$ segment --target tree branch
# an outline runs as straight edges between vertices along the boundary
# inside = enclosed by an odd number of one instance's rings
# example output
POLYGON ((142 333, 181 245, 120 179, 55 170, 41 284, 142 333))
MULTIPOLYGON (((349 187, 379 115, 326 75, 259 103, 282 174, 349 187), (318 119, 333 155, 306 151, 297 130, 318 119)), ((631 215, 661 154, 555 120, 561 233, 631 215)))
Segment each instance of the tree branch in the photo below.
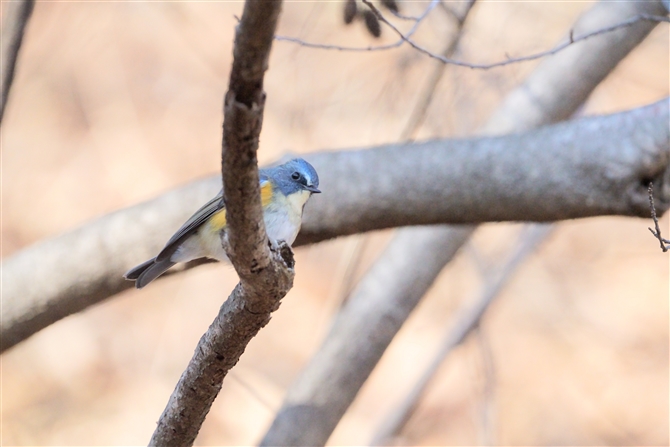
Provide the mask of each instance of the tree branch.
POLYGON ((648 216, 648 203, 645 179, 658 178, 659 198, 667 206, 669 160, 668 100, 663 100, 652 105, 615 115, 587 118, 546 127, 525 133, 498 137, 464 140, 446 140, 384 146, 366 150, 318 153, 305 158, 323 168, 324 200, 308 204, 299 243, 314 243, 325 239, 384 228, 442 223, 465 224, 498 221, 551 221, 599 215, 623 215, 648 216))
MULTIPOLYGON (((297 43, 303 46, 319 49, 349 51, 370 51, 385 50, 401 46, 404 42, 402 38, 391 44, 376 46, 371 46, 363 48, 343 47, 334 45, 322 44, 308 43, 296 38, 284 36, 275 36, 275 40, 297 43)), ((410 17, 399 14, 393 14, 402 19, 413 21, 414 23, 410 30, 407 32, 406 37, 411 37, 418 29, 421 23, 432 11, 439 3, 439 0, 431 0, 430 2, 421 14, 416 17, 410 17)))
MULTIPOLYGON (((596 87, 654 28, 658 23, 641 21, 627 27, 580 42, 542 61, 533 71, 520 88, 516 89, 506 96, 501 106, 497 108, 482 131, 486 134, 500 134, 523 131, 570 118, 596 87)), ((578 33, 587 33, 595 29, 605 28, 639 15, 662 15, 667 13, 659 0, 646 2, 626 1, 613 3, 604 0, 597 3, 580 17, 571 29, 578 33)))
POLYGON ((648 228, 649 230, 660 243, 660 247, 663 252, 667 252, 670 248, 670 240, 666 239, 662 237, 660 228, 656 213, 656 209, 654 204, 653 193, 653 182, 649 182, 648 190, 649 198, 649 204, 651 212, 651 216, 656 229, 648 228))
POLYGON ((14 75, 19 52, 27 23, 34 7, 34 0, 20 0, 11 2, 3 2, 2 5, 3 12, 2 29, 0 37, 0 82, 2 82, 0 104, 0 124, 2 121, 14 75))
POLYGON ((514 251, 499 269, 498 273, 486 284, 483 292, 473 305, 462 309, 454 319, 454 324, 447 329, 437 352, 429 364, 399 406, 391 411, 379 427, 370 443, 371 446, 391 445, 392 438, 400 432, 407 422, 419 402, 431 380, 450 352, 464 341, 473 329, 478 326, 484 314, 491 304, 527 257, 542 243, 554 228, 552 224, 533 224, 526 227, 521 235, 514 251))
POLYGON ((294 274, 292 250, 284 243, 270 250, 264 224, 260 198, 259 177, 256 154, 262 123, 264 101, 263 78, 266 70, 273 37, 281 7, 281 1, 247 0, 236 33, 233 64, 228 92, 225 98, 222 154, 222 171, 227 218, 227 239, 221 241, 240 278, 240 282, 229 298, 222 306, 215 320, 200 340, 191 361, 179 380, 160 419, 150 442, 151 446, 187 446, 192 445, 228 371, 236 364, 250 340, 269 322, 271 312, 277 309, 281 300, 292 287, 294 274))
POLYGON ((473 231, 471 227, 452 228, 443 226, 438 228, 426 227, 400 229, 394 239, 355 290, 334 321, 325 342, 293 385, 277 416, 262 442, 262 446, 287 445, 324 445, 336 425, 399 329, 448 260, 452 258, 461 245, 451 241, 469 236, 473 231), (406 258, 421 259, 410 268, 403 262, 406 258), (419 232, 425 237, 416 237, 419 232))
MULTIPOLYGON (((395 308, 403 309, 404 316, 410 314, 404 310, 408 305, 412 308, 433 282, 427 281, 417 284, 410 294, 389 301, 379 301, 375 297, 381 294, 393 295, 398 285, 384 280, 377 272, 385 265, 394 265, 396 271, 413 270, 425 260, 438 255, 444 244, 458 248, 468 240, 468 234, 449 233, 447 229, 437 227, 431 230, 409 228, 394 238, 389 245, 398 256, 396 260, 391 255, 382 256, 361 283, 374 282, 391 285, 366 297, 361 296, 358 300, 378 303, 372 307, 358 306, 364 313, 351 320, 355 322, 366 321, 364 325, 341 326, 338 333, 330 332, 317 353, 288 391, 283 405, 265 438, 279 445, 300 444, 305 440, 312 444, 324 444, 378 361, 382 353, 368 349, 367 345, 384 347, 388 345, 404 321, 392 321, 392 325, 375 316, 393 312, 395 308), (333 363, 346 364, 350 371, 355 371, 356 379, 350 380, 348 374, 324 377, 319 374, 323 364, 333 363), (309 428, 302 436, 287 432, 286 427, 304 425, 305 414, 309 414, 309 428), (357 333, 366 342, 346 345, 336 342, 348 337, 348 333, 357 333), (413 247, 429 242, 425 251, 417 254, 413 247), (332 411, 320 411, 330 407, 332 411)), ((509 132, 528 128, 559 119, 572 113, 607 74, 651 30, 628 28, 625 36, 609 34, 575 46, 544 61, 530 76, 525 83, 512 92, 484 128, 485 132, 509 132), (551 91, 551 101, 536 103, 535 89, 540 92, 551 91)), ((593 27, 604 26, 610 21, 615 21, 661 4, 637 3, 612 3, 602 2, 582 15, 577 25, 586 23, 593 27)), ((552 170, 560 160, 575 159, 570 144, 563 144, 553 155, 553 161, 546 160, 552 170)), ((496 175, 499 169, 505 172, 512 167, 500 165, 498 158, 494 157, 489 175, 496 175)), ((662 159, 670 159, 669 136, 666 123, 663 139, 665 147, 662 159)), ((529 155, 534 151, 528 147, 518 147, 519 155, 529 155)), ((670 170, 666 167, 663 172, 666 188, 670 179, 670 170)), ((430 262, 427 272, 436 275, 439 270, 430 262)), ((481 159, 476 156, 458 167, 462 168, 481 159)), ((530 176, 537 182, 545 175, 536 172, 530 176)), ((579 177, 589 177, 593 171, 583 169, 579 177)), ((640 195, 643 182, 634 186, 640 195)), ((454 257, 445 257, 443 267, 454 257)), ((485 177, 475 177, 476 181, 485 182, 485 177)), ((549 128, 571 125, 567 123, 549 128)), ((495 208, 497 202, 488 203, 495 208)), ((538 141, 539 148, 544 146, 538 141)))
MULTIPOLYGON (((522 134, 465 140, 448 140, 390 145, 367 149, 315 153, 305 157, 320 173, 324 193, 320 199, 308 202, 297 244, 303 245, 341 236, 390 227, 443 223, 466 224, 493 221, 527 220, 546 221, 614 214, 647 217, 649 212, 645 179, 655 179, 657 210, 661 213, 670 206, 670 161, 668 137, 668 101, 664 100, 652 105, 619 114, 581 119, 522 134)), ((78 229, 27 248, 3 261, 3 308, 0 337, 1 349, 5 350, 50 324, 132 286, 121 278, 129 266, 159 250, 170 235, 193 211, 193 203, 203 203, 220 189, 220 176, 198 181, 139 205, 108 215, 78 229)))
POLYGON ((423 54, 444 63, 474 69, 480 69, 485 70, 517 63, 535 60, 555 54, 574 44, 591 38, 597 36, 631 26, 639 22, 644 21, 660 23, 661 22, 670 22, 670 18, 666 16, 641 14, 613 25, 609 26, 575 37, 574 30, 570 30, 568 37, 565 41, 557 45, 552 49, 525 56, 514 58, 509 58, 505 60, 492 63, 480 64, 461 61, 453 59, 434 53, 413 41, 411 38, 403 34, 398 28, 385 18, 377 8, 368 0, 362 0, 375 14, 379 20, 387 25, 399 36, 402 41, 406 42, 413 48, 423 54))
POLYGON ((363 47, 351 47, 338 45, 309 42, 299 38, 284 36, 276 36, 275 40, 295 43, 302 47, 325 50, 334 50, 346 52, 358 52, 381 51, 397 48, 406 43, 417 51, 446 65, 453 65, 472 69, 487 70, 508 65, 541 59, 558 53, 575 44, 600 35, 614 32, 641 22, 666 23, 670 22, 670 18, 664 15, 667 11, 660 11, 655 14, 642 13, 613 24, 582 34, 575 36, 575 29, 571 29, 565 40, 550 49, 523 56, 505 59, 505 60, 488 63, 475 63, 451 58, 443 54, 439 54, 431 51, 416 42, 412 38, 420 23, 433 8, 428 8, 419 18, 399 17, 405 19, 414 20, 415 24, 408 33, 404 33, 390 21, 368 0, 361 0, 374 14, 377 19, 389 27, 395 34, 399 36, 399 40, 389 44, 363 47))
MULTIPOLYGON (((447 66, 446 64, 436 63, 432 71, 428 80, 422 90, 419 98, 413 110, 407 123, 400 136, 400 141, 406 141, 414 138, 415 134, 423 123, 428 109, 430 105, 435 97, 434 93, 444 74, 447 66)), ((456 20, 456 29, 448 40, 440 55, 448 58, 452 56, 458 47, 463 35, 463 30, 468 17, 469 17, 476 0, 469 0, 467 3, 463 12, 459 14, 450 10, 452 15, 456 20)))

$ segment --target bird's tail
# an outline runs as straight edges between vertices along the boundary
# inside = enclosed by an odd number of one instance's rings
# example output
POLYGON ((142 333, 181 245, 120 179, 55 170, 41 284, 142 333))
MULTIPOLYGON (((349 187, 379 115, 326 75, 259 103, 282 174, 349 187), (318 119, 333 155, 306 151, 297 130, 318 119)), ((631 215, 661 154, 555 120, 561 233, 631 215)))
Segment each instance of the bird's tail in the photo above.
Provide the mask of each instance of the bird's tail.
POLYGON ((139 289, 144 287, 166 271, 176 263, 169 260, 171 259, 165 259, 157 262, 155 257, 149 260, 129 270, 124 276, 125 279, 135 281, 135 287, 139 289))

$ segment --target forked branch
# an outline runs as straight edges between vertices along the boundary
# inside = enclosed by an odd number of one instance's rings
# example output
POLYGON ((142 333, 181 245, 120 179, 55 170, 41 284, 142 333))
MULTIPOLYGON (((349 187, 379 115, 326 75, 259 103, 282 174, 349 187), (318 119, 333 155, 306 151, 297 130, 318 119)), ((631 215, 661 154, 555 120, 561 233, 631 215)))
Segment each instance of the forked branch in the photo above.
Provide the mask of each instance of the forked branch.
POLYGON ((614 24, 585 33, 576 35, 574 29, 570 30, 566 39, 550 49, 518 57, 510 57, 504 60, 488 63, 476 63, 450 58, 432 51, 416 42, 412 37, 416 32, 420 24, 433 9, 433 1, 421 15, 415 18, 405 17, 400 18, 414 20, 415 22, 412 28, 406 33, 402 31, 394 24, 377 8, 368 0, 361 0, 374 13, 378 20, 386 25, 400 38, 396 41, 390 44, 362 47, 351 47, 338 45, 309 42, 299 38, 284 36, 276 36, 275 40, 290 42, 309 48, 350 52, 382 51, 400 47, 406 43, 419 52, 444 64, 460 66, 465 68, 485 70, 508 65, 541 59, 559 52, 574 44, 600 35, 609 33, 632 26, 640 22, 670 23, 670 18, 666 16, 650 14, 639 14, 614 24))

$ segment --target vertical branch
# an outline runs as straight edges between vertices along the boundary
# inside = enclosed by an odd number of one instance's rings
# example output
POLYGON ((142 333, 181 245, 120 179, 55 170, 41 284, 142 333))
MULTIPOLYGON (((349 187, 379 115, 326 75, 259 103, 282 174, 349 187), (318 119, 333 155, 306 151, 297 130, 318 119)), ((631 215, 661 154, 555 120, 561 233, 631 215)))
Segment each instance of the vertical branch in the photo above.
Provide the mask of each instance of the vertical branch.
POLYGON ((34 0, 21 0, 14 2, 3 2, 1 7, 2 9, 2 29, 0 37, 0 82, 2 83, 0 105, 0 122, 1 124, 9 93, 14 76, 16 64, 26 26, 34 6, 34 0))
POLYGON ((239 359, 248 343, 269 320, 271 312, 279 306, 280 301, 292 287, 294 273, 292 252, 286 244, 270 248, 264 226, 259 187, 259 177, 256 154, 262 123, 264 99, 263 78, 267 67, 272 40, 281 8, 281 0, 247 0, 236 32, 233 67, 231 72, 229 89, 225 97, 222 154, 222 165, 227 213, 227 253, 241 280, 197 345, 194 355, 173 392, 150 441, 151 446, 189 446, 193 444, 203 422, 221 388, 223 379, 239 359))
POLYGON ((230 74, 229 89, 225 97, 222 152, 222 167, 224 198, 227 214, 228 255, 242 281, 252 277, 250 271, 267 268, 270 259, 261 206, 257 154, 266 94, 263 90, 263 78, 267 69, 271 46, 281 6, 281 0, 246 0, 242 19, 236 29, 233 66, 230 74))

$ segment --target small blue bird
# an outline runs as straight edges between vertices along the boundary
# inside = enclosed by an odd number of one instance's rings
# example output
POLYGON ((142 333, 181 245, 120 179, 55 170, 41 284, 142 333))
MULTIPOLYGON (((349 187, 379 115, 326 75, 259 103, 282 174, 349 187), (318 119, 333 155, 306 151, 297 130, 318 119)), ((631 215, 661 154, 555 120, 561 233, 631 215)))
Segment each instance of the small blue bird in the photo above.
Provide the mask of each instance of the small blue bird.
MULTIPOLYGON (((186 262, 203 257, 224 261, 229 260, 222 246, 221 236, 226 230, 226 211, 221 191, 217 196, 200 208, 170 239, 157 256, 131 269, 124 275, 125 279, 135 281, 135 285, 138 289, 144 287, 178 262, 186 262)), ((294 242, 300 229, 304 205, 313 193, 320 193, 318 176, 313 166, 303 159, 294 159, 278 166, 260 170, 260 178, 261 200, 264 213, 264 221, 269 239, 273 241, 284 241, 290 245, 294 242)))

